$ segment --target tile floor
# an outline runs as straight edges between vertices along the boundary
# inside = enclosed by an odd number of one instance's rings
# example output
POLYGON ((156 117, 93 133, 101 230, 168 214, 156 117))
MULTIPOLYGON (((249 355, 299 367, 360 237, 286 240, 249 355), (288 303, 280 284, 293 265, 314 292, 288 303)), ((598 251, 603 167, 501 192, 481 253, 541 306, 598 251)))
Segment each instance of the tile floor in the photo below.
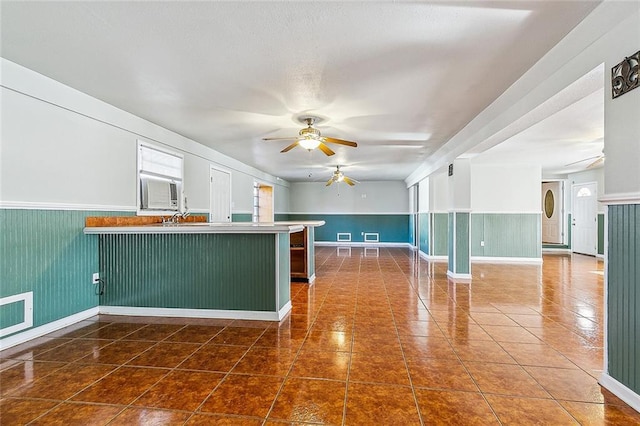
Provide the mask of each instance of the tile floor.
POLYGON ((472 285, 448 282, 445 263, 426 262, 407 249, 341 249, 322 247, 316 252, 317 278, 315 285, 292 284, 293 313, 280 324, 261 322, 100 316, 0 353, 0 424, 5 425, 31 424, 98 425, 230 424, 237 425, 322 424, 372 425, 609 424, 623 425, 640 424, 640 414, 600 387, 596 380, 602 367, 603 262, 584 256, 545 256, 543 266, 474 264, 472 285))

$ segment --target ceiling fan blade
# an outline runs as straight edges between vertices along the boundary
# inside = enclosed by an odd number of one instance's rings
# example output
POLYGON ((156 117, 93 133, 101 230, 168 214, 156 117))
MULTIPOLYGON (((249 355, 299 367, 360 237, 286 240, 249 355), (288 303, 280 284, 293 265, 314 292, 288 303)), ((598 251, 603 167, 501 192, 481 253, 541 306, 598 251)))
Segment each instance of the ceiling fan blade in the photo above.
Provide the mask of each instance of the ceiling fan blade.
POLYGON ((565 167, 581 163, 587 161, 596 159, 602 156, 592 156, 594 157, 585 158, 581 160, 570 163, 565 165, 564 167, 565 167))
POLYGON ((352 186, 354 186, 357 181, 355 181, 346 176, 343 176, 343 181, 349 185, 352 186))
POLYGON ((600 157, 588 165, 587 168, 588 169, 594 168, 600 165, 605 162, 605 158, 604 156, 600 156, 600 157))
POLYGON ((321 142, 318 146, 319 149, 328 156, 331 156, 335 154, 335 152, 333 151, 327 146, 323 143, 321 142))
POLYGON ((261 139, 265 141, 282 140, 290 140, 297 139, 300 137, 282 137, 278 138, 263 138, 261 139))
POLYGON ((343 145, 354 147, 357 147, 357 143, 355 142, 338 139, 324 136, 326 137, 323 137, 324 141, 326 142, 343 145))
POLYGON ((298 141, 296 139, 296 141, 282 150, 281 153, 285 153, 289 151, 294 148, 294 147, 298 145, 298 141))
POLYGON ((331 179, 330 178, 326 184, 326 186, 330 186, 334 181, 333 176, 331 179))

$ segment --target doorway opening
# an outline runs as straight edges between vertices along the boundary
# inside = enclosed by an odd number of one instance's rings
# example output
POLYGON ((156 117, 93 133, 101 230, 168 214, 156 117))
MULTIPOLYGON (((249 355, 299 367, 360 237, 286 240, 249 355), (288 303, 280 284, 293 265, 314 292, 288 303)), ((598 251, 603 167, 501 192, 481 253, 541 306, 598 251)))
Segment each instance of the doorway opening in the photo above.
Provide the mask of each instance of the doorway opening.
POLYGON ((253 199, 253 211, 252 218, 253 222, 274 222, 274 209, 273 190, 273 186, 264 183, 254 182, 253 199))

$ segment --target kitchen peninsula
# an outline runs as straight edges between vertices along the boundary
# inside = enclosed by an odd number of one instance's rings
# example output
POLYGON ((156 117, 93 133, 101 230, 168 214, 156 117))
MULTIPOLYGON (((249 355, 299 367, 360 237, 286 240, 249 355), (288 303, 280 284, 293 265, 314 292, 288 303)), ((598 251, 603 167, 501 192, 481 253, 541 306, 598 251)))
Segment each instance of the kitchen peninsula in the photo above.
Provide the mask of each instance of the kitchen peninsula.
MULTIPOLYGON (((101 285, 100 312, 104 314, 273 320, 282 320, 291 309, 290 291, 291 267, 290 234, 302 232, 307 238, 305 242, 307 256, 313 260, 313 233, 313 227, 325 225, 323 221, 261 223, 241 222, 222 223, 192 222, 175 224, 115 225, 98 226, 87 218, 84 234, 97 236, 101 285)), ((314 274, 312 260, 307 273, 314 274)))

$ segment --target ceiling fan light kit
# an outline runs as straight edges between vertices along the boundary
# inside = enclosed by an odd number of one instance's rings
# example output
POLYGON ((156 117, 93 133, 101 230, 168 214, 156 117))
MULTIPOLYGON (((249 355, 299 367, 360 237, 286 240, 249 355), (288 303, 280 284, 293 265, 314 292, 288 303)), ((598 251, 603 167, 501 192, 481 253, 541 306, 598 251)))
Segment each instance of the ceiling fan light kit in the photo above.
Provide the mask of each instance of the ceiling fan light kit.
POLYGON ((298 144, 302 147, 308 150, 312 150, 318 148, 321 142, 320 140, 311 138, 305 138, 298 140, 298 144))
POLYGON ((308 117, 300 117, 299 121, 307 124, 307 127, 300 130, 299 135, 295 137, 273 138, 262 138, 266 141, 273 140, 288 140, 295 139, 295 142, 281 150, 281 153, 286 153, 298 145, 310 151, 317 148, 321 150, 325 155, 330 156, 334 155, 336 153, 325 144, 330 143, 353 147, 357 147, 357 143, 355 142, 328 137, 323 137, 318 129, 313 127, 314 122, 321 121, 318 117, 306 116, 308 117))
POLYGON ((336 166, 336 170, 333 174, 331 178, 327 181, 326 186, 329 186, 335 182, 339 183, 340 182, 344 182, 348 184, 350 186, 354 186, 358 181, 354 179, 352 179, 344 175, 342 171, 340 171, 340 166, 336 166))

